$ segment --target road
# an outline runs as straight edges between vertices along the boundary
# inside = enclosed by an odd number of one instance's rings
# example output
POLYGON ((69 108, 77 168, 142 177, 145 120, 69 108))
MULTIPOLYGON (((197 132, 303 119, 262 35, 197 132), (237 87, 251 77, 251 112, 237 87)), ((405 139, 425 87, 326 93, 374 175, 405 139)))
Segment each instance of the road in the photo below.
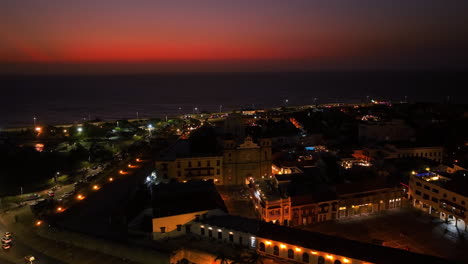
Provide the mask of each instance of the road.
POLYGON ((4 223, 5 221, 3 215, 0 215, 0 234, 3 235, 6 231, 13 232, 13 246, 8 250, 2 250, 0 253, 0 261, 4 261, 4 263, 24 263, 24 257, 29 255, 33 255, 36 259, 35 264, 50 263, 54 263, 58 264, 65 263, 58 260, 45 255, 33 249, 27 245, 22 242, 20 237, 15 237, 15 231, 7 228, 4 223))

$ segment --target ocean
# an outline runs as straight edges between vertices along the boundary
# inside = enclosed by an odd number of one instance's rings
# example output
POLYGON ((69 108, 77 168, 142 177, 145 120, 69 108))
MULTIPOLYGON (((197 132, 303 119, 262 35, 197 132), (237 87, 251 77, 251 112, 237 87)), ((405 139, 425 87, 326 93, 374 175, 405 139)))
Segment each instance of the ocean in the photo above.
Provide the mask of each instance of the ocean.
POLYGON ((195 107, 200 111, 219 111, 221 104, 223 111, 244 108, 260 108, 282 106, 286 104, 290 106, 312 104, 317 97, 317 103, 341 102, 346 103, 364 102, 367 97, 387 100, 402 101, 406 98, 411 102, 435 102, 466 103, 468 98, 466 91, 468 76, 465 72, 430 72, 308 72, 286 73, 210 73, 142 75, 56 75, 0 76, 0 128, 13 127, 32 126, 34 116, 39 124, 57 124, 79 122, 88 119, 114 120, 136 118, 138 113, 139 118, 161 117, 193 112, 195 107))

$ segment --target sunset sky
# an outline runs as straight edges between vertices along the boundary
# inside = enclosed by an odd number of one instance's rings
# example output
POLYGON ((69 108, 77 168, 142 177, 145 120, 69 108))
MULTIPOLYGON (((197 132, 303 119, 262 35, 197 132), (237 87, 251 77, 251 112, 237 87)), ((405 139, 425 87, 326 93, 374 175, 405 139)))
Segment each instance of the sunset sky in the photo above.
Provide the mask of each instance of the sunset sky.
POLYGON ((0 5, 0 73, 109 72, 208 71, 248 71, 358 69, 466 68, 468 55, 468 1, 420 0, 286 0, 173 0, 169 1, 155 0, 86 0, 74 1, 52 0, 1 0, 0 5))

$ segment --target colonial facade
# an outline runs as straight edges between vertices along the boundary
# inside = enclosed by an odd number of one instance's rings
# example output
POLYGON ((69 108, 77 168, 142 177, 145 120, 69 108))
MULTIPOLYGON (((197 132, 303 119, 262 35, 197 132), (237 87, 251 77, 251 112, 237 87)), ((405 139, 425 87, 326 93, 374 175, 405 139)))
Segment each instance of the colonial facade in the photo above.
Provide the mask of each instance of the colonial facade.
POLYGON ((191 231, 193 235, 221 244, 228 246, 246 249, 255 251, 263 257, 281 263, 288 261, 295 263, 324 264, 342 264, 346 263, 359 264, 365 264, 378 263, 382 264, 407 263, 448 263, 448 261, 439 258, 388 247, 379 246, 308 231, 267 223, 257 220, 228 215, 201 218, 191 223, 191 231))
POLYGON ((269 139, 260 138, 256 144, 250 136, 245 138, 243 143, 238 144, 233 140, 225 140, 224 144, 223 159, 223 184, 228 185, 238 185, 245 184, 248 178, 253 178, 270 177, 272 168, 271 153, 271 140, 269 139))
POLYGON ((288 196, 280 191, 274 177, 266 179, 251 179, 249 186, 252 200, 258 213, 263 221, 289 226, 298 226, 312 224, 325 221, 369 214, 385 210, 397 208, 401 207, 404 194, 402 187, 363 186, 364 188, 358 188, 346 186, 337 186, 335 191, 330 190, 317 193, 312 192, 299 195, 288 196))
POLYGON ((426 212, 441 219, 452 222, 457 228, 467 230, 468 217, 466 213, 467 209, 468 198, 466 186, 466 181, 462 180, 465 183, 460 183, 455 179, 435 173, 429 172, 422 173, 413 173, 410 177, 408 193, 414 207, 426 212))
POLYGON ((175 179, 180 182, 192 180, 213 180, 217 184, 223 184, 223 156, 201 156, 193 157, 186 157, 176 158, 172 160, 162 160, 156 161, 156 168, 158 175, 164 179, 175 179))

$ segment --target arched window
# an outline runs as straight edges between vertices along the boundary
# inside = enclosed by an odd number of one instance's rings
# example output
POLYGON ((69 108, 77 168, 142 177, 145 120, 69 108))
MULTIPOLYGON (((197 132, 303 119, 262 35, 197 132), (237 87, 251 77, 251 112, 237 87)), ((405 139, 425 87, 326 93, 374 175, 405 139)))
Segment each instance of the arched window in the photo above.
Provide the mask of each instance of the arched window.
POLYGON ((290 259, 294 259, 294 251, 291 249, 289 249, 288 252, 288 258, 290 259))
POLYGON ((318 258, 318 264, 324 264, 325 262, 325 261, 324 257, 320 256, 318 258))
POLYGON ((279 256, 279 250, 278 246, 274 246, 273 250, 273 254, 276 256, 279 256))
POLYGON ((334 264, 341 264, 341 261, 340 260, 336 260, 335 259, 334 264))
POLYGON ((263 252, 265 252, 265 245, 262 241, 259 245, 259 250, 263 252))
POLYGON ((302 261, 308 263, 309 263, 309 254, 307 253, 303 253, 302 257, 302 261))

